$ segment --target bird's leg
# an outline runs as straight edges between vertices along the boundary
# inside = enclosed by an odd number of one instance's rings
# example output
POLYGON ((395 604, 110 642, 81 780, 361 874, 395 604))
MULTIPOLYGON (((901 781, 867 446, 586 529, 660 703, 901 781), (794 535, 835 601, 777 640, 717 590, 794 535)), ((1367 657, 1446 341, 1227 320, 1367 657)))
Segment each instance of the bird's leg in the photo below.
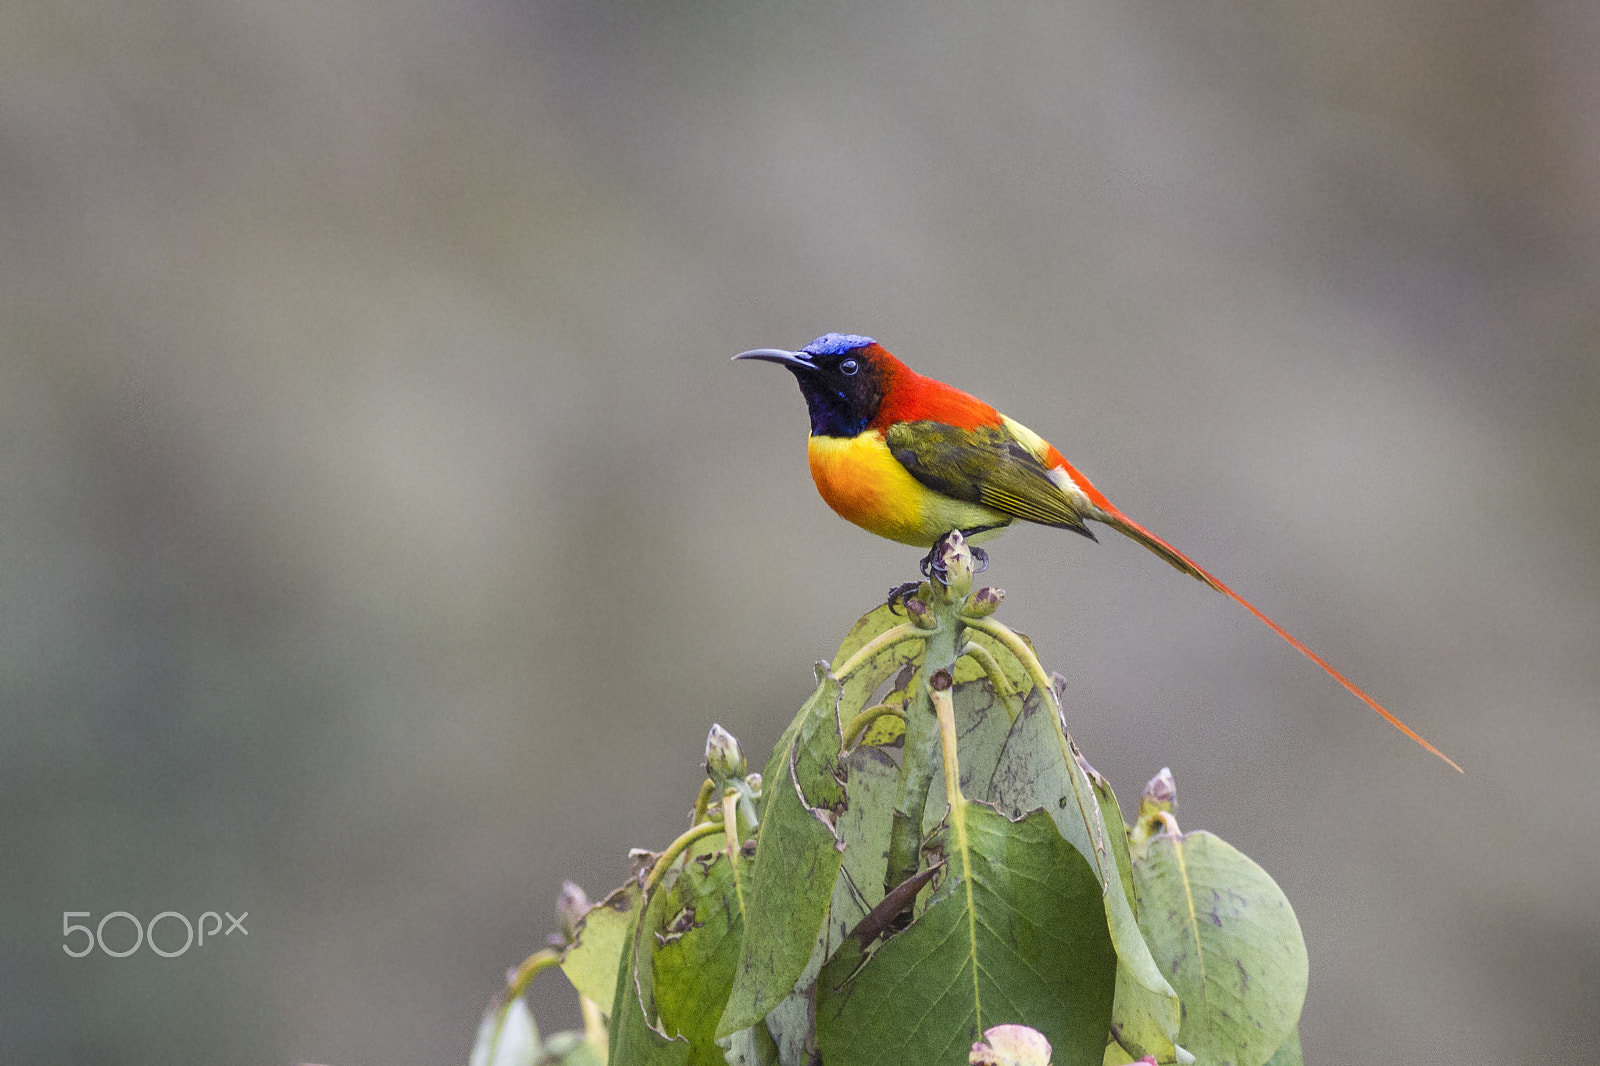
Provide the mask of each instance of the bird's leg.
POLYGON ((980 573, 986 570, 988 565, 989 561, 986 551, 980 547, 972 546, 969 549, 971 552, 973 560, 973 570, 974 574, 980 573))

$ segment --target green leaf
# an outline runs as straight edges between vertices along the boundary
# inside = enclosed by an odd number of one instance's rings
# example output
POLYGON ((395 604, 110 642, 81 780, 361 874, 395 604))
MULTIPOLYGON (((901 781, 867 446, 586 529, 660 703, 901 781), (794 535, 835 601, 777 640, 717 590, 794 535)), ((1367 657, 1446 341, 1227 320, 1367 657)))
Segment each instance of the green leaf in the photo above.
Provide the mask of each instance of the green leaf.
POLYGON ((1115 959, 1103 915, 1098 879, 1079 853, 1064 841, 1046 815, 1036 813, 1014 823, 989 806, 967 803, 955 816, 946 849, 949 866, 933 901, 911 925, 866 956, 857 938, 848 938, 818 976, 815 1032, 824 1061, 832 1065, 960 1062, 986 1026, 1023 1022, 1042 1031, 1056 1049, 1056 1066, 1100 1063, 1109 1020, 1115 959))
POLYGON ((1050 816, 1062 837, 1076 848, 1093 867, 1103 891, 1104 914, 1118 957, 1112 1035, 1137 1058, 1151 1053, 1164 1062, 1172 1060, 1181 1017, 1180 998, 1159 968, 1141 931, 1127 887, 1132 881, 1131 868, 1125 881, 1122 868, 1129 863, 1126 833, 1120 810, 1108 785, 1098 790, 1073 755, 1071 742, 1061 730, 1054 714, 1035 690, 1024 703, 1023 711, 1013 727, 989 786, 989 799, 1002 809, 1017 815, 1040 807, 1050 816))
POLYGON ((1205 1063, 1262 1066, 1290 1036, 1298 1020, 1307 989, 1308 963, 1304 942, 1291 905, 1271 877, 1254 862, 1212 833, 1193 832, 1176 836, 1166 832, 1149 839, 1145 856, 1132 867, 1139 896, 1139 923, 1152 952, 1184 1003, 1184 1015, 1179 1041, 1205 1063))
POLYGON ((883 885, 899 768, 887 753, 873 748, 858 748, 849 758, 846 791, 849 805, 837 824, 840 835, 847 843, 843 858, 842 873, 829 914, 830 934, 828 945, 830 951, 884 897, 883 885))
POLYGON ((779 1048, 764 1023, 758 1023, 753 1027, 733 1033, 728 1039, 728 1049, 723 1060, 728 1066, 780 1066, 779 1048))
MULTIPOLYGON (((810 978, 805 991, 792 993, 769 1014, 764 1023, 773 1039, 781 1066, 808 1066, 813 1062, 815 1041, 813 1029, 815 973, 808 968, 810 978)), ((820 957, 813 961, 820 970, 821 961, 820 957)))
POLYGON ((1108 888, 1107 913, 1119 957, 1112 1021, 1112 1035, 1136 1059, 1152 1054, 1160 1061, 1172 1061, 1176 1054, 1174 1043, 1178 1038, 1182 1009, 1178 996, 1160 971, 1137 924, 1137 902, 1127 831, 1118 802, 1107 780, 1097 773, 1085 775, 1095 791, 1109 849, 1119 875, 1115 886, 1108 888))
POLYGON ((747 910, 740 957, 733 987, 716 1034, 720 1038, 756 1024, 789 994, 807 966, 826 916, 845 847, 834 826, 846 806, 843 767, 838 758, 841 739, 836 708, 838 682, 825 678, 805 706, 786 750, 776 751, 763 776, 763 814, 753 866, 747 887, 747 910))
POLYGON ((657 888, 650 896, 625 942, 626 948, 619 971, 610 1027, 609 1062, 632 1066, 688 1066, 691 1048, 687 1040, 669 1037, 661 1028, 654 993, 654 970, 649 958, 656 934, 664 931, 668 893, 657 888))
MULTIPOLYGON (((973 798, 984 798, 1008 740, 1013 725, 1003 702, 980 672, 980 679, 956 685, 952 692, 958 735, 957 744, 963 793, 973 798)), ((924 835, 930 833, 945 816, 945 805, 931 798, 924 810, 924 835)), ((940 782, 936 780, 933 788, 940 789, 940 782)))
MULTIPOLYGON (((1028 669, 997 640, 985 633, 969 628, 966 635, 967 639, 988 649, 1000 664, 1002 673, 1019 695, 1026 694, 1034 685, 1028 669)), ((984 670, 978 662, 968 655, 958 659, 953 675, 954 680, 959 683, 986 677, 984 670)), ((1031 649, 1033 643, 1026 635, 1017 634, 1031 649)))
POLYGON ((1268 1061, 1266 1066, 1303 1066, 1303 1062, 1297 1025, 1285 1041, 1268 1061))
POLYGON ((691 1066, 724 1066, 723 1050, 715 1044, 714 1032, 730 990, 739 954, 743 926, 733 869, 725 852, 690 859, 667 894, 665 933, 659 934, 653 954, 656 999, 665 1033, 680 1035, 691 1042, 691 1066))
POLYGON ((1091 768, 1085 771, 1086 777, 1095 792, 1111 855, 1115 862, 1126 898, 1130 901, 1130 906, 1137 916, 1136 890, 1132 873, 1132 866, 1127 827, 1118 801, 1107 779, 1091 768))
POLYGON ((587 911, 575 931, 575 941, 565 952, 561 961, 562 970, 580 994, 609 1010, 617 984, 617 975, 627 941, 636 920, 641 898, 641 890, 637 881, 631 880, 587 911))
MULTIPOLYGON (((858 666, 842 683, 826 676, 783 735, 764 771, 762 821, 754 863, 746 887, 747 909, 740 960, 717 1035, 723 1038, 757 1023, 789 995, 809 967, 827 916, 846 844, 835 826, 848 810, 846 765, 841 761, 841 726, 861 712, 876 689, 915 659, 921 644, 913 640, 885 647, 858 666)), ((906 621, 883 606, 860 618, 842 643, 834 662, 841 665, 872 640, 906 621)))
MULTIPOLYGON (((906 664, 918 658, 922 650, 922 641, 914 639, 895 644, 880 651, 857 667, 842 684, 841 699, 841 716, 845 721, 867 706, 870 697, 882 683, 892 677, 906 664)), ((906 614, 893 612, 885 604, 861 617, 842 641, 833 662, 835 668, 841 667, 858 651, 872 640, 907 621, 906 614)))

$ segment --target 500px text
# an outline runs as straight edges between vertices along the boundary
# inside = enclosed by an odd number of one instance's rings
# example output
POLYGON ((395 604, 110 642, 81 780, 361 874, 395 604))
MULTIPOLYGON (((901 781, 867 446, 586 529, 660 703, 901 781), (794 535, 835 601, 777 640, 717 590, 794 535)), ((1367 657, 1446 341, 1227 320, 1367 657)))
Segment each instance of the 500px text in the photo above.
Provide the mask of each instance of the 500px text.
POLYGON ((196 942, 196 927, 198 927, 198 946, 204 946, 208 935, 214 939, 220 930, 225 937, 237 931, 248 937, 248 932, 243 923, 249 912, 243 912, 236 919, 231 913, 203 912, 195 924, 176 910, 161 912, 143 926, 131 912, 113 911, 104 915, 92 930, 88 925, 73 923, 74 918, 91 918, 91 912, 63 912, 63 937, 69 940, 77 933, 83 933, 82 949, 75 950, 71 943, 62 943, 62 949, 67 955, 78 958, 87 956, 98 946, 103 953, 114 958, 121 958, 133 954, 143 944, 162 957, 170 958, 182 955, 196 942), (107 946, 105 936, 106 926, 114 919, 121 919, 133 929, 133 945, 120 950, 107 946), (174 923, 181 924, 185 934, 181 946, 169 951, 156 943, 156 929, 165 919, 171 932, 163 932, 164 939, 173 939, 175 935, 174 923), (230 924, 223 931, 223 914, 230 924), (207 928, 208 919, 213 923, 207 928))

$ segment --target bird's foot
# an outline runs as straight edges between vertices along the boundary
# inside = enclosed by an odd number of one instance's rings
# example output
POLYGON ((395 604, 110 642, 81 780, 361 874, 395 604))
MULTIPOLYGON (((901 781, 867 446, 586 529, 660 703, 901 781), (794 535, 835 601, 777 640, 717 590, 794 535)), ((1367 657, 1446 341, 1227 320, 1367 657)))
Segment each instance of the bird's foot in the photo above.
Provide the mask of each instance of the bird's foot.
POLYGON ((969 546, 973 561, 973 573, 977 574, 985 571, 989 563, 989 559, 985 550, 979 547, 973 546, 969 546))
POLYGON ((907 613, 904 601, 915 596, 921 586, 921 582, 908 582, 890 589, 886 603, 892 613, 907 613))

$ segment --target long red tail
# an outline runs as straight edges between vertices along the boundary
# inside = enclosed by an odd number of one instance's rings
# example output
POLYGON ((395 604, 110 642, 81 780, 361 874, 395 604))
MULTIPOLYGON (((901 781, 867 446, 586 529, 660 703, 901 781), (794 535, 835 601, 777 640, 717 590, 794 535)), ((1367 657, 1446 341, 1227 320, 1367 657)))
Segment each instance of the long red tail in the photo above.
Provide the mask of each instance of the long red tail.
POLYGON ((1104 508, 1099 520, 1141 544, 1178 569, 1196 578, 1239 604, 1295 649, 1319 666, 1344 687, 1382 717, 1420 745, 1459 772, 1464 772, 1460 766, 1413 730, 1309 648, 1238 593, 1168 543, 1117 511, 1104 508))

